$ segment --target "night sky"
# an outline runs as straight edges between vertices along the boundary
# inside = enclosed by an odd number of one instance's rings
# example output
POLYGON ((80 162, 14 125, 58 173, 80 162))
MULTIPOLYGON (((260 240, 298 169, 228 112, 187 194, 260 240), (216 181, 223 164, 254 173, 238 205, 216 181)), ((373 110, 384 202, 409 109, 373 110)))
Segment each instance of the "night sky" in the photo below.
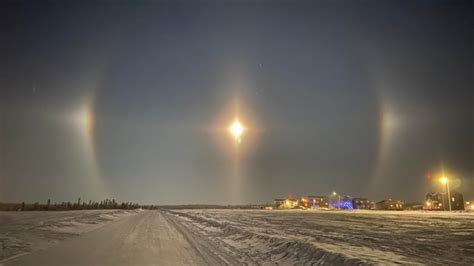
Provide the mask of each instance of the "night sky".
POLYGON ((464 194, 466 199, 474 199, 474 168, 473 3, 466 1, 225 1, 196 1, 108 1, 86 2, 73 1, 35 2, 7 1, 1 3, 0 150, 0 201, 14 202, 57 201, 112 198, 122 201, 161 204, 208 203, 230 204, 264 202, 289 195, 329 195, 333 190, 341 194, 367 197, 375 201, 387 198, 421 202, 426 192, 444 190, 438 179, 444 174, 451 179, 451 186, 464 194), (236 116, 245 128, 241 144, 236 143, 227 129, 236 116))

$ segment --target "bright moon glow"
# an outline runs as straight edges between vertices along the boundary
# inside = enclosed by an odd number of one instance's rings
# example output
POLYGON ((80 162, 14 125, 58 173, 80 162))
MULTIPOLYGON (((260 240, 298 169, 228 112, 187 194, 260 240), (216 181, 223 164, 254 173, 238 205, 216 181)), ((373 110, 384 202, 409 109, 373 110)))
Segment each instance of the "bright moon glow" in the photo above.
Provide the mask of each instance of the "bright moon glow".
POLYGON ((237 120, 235 120, 231 125, 229 128, 229 130, 239 144, 241 141, 241 137, 243 133, 244 129, 240 122, 237 120))

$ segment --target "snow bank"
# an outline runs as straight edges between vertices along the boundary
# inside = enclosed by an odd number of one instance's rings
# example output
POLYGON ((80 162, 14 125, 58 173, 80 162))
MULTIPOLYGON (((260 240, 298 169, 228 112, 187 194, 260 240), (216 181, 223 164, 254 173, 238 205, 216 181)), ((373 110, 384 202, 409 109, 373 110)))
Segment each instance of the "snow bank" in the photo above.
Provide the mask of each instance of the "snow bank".
POLYGON ((81 211, 69 211, 47 212, 43 211, 21 212, 0 212, 0 263, 4 262, 14 257, 34 251, 43 249, 59 241, 91 231, 111 221, 113 221, 125 216, 131 215, 137 212, 136 210, 83 210, 81 211))

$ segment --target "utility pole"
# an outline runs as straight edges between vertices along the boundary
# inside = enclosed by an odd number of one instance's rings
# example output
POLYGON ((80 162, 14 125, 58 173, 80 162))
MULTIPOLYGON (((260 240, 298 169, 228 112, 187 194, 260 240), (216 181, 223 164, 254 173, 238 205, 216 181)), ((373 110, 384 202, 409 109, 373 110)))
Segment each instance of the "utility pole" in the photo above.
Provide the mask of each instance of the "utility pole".
POLYGON ((441 183, 446 185, 445 187, 446 191, 446 195, 447 195, 449 211, 451 211, 452 210, 451 205, 451 199, 449 185, 449 179, 444 176, 440 179, 440 181, 441 183))
POLYGON ((452 211, 451 203, 451 199, 449 186, 449 182, 450 181, 446 182, 446 186, 448 201, 449 211, 452 211))

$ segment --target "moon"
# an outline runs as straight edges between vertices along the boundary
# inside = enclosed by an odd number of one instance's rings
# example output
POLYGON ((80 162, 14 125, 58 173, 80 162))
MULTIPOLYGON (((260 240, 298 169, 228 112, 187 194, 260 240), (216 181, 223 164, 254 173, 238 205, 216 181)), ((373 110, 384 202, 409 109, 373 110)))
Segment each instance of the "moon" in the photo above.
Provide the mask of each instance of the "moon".
POLYGON ((244 128, 237 118, 230 126, 229 129, 230 132, 233 136, 237 143, 241 143, 243 132, 244 134, 244 128))

